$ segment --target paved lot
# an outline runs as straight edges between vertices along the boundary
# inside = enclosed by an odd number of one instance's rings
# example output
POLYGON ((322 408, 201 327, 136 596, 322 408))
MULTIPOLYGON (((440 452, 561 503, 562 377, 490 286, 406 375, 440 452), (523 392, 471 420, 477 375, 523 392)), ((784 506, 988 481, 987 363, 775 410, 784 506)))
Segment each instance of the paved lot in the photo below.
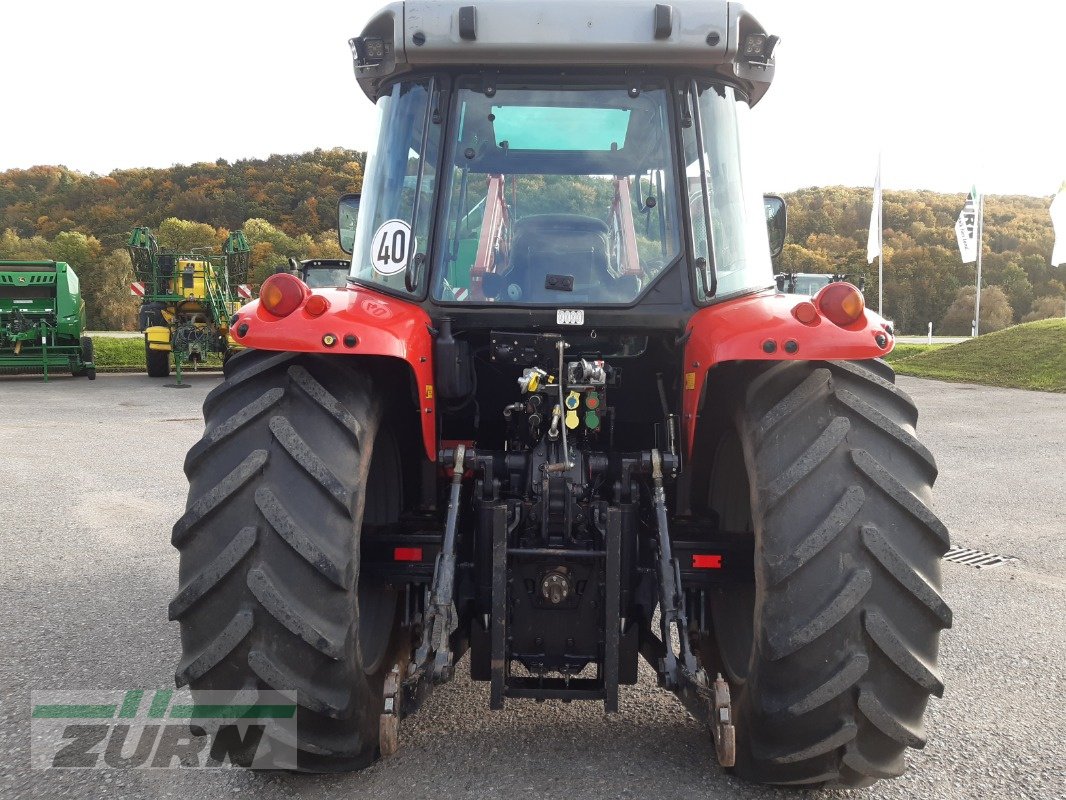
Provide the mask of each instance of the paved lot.
MULTIPOLYGON (((166 621, 166 605, 175 588, 177 559, 169 543, 169 525, 183 510, 185 486, 179 465, 200 431, 200 403, 218 377, 191 375, 192 389, 174 391, 142 376, 101 375, 97 382, 0 378, 0 797, 230 797, 248 792, 264 798, 420 798, 426 797, 719 798, 796 797, 799 793, 753 787, 721 773, 714 762, 708 734, 644 673, 641 685, 622 689, 621 713, 607 718, 595 704, 510 703, 506 712, 488 713, 488 687, 461 678, 433 695, 419 716, 404 724, 401 754, 358 775, 335 777, 165 771, 29 771, 29 690, 52 688, 169 688, 178 652, 177 627, 166 621)), ((922 408, 922 436, 940 460, 937 507, 959 543, 1018 557, 1017 565, 984 571, 946 564, 945 593, 955 612, 955 628, 944 636, 941 663, 948 690, 929 714, 930 746, 911 757, 908 775, 853 795, 874 798, 1049 798, 1066 796, 1066 620, 1066 468, 1066 396, 900 379, 922 408)))

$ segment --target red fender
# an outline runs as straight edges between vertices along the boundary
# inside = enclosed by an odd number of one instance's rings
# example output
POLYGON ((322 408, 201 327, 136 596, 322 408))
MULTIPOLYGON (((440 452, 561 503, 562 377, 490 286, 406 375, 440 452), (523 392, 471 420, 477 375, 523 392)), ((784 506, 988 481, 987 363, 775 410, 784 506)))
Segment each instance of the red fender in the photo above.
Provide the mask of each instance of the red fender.
POLYGON ((265 350, 347 355, 386 356, 400 359, 408 363, 412 369, 420 399, 420 413, 424 447, 427 457, 433 462, 437 461, 436 414, 432 352, 431 319, 423 309, 410 303, 359 287, 345 289, 314 289, 310 294, 323 296, 329 303, 329 309, 319 317, 308 315, 305 304, 288 316, 278 317, 270 313, 256 300, 241 308, 230 328, 234 340, 246 347, 265 350))
POLYGON ((773 290, 703 308, 694 314, 687 327, 683 402, 685 453, 691 459, 699 413, 700 400, 709 369, 724 362, 747 360, 858 360, 882 357, 891 351, 894 341, 887 324, 878 314, 868 310, 854 323, 846 327, 837 326, 819 314, 811 324, 803 324, 791 313, 794 307, 808 301, 805 297, 777 294, 773 290))

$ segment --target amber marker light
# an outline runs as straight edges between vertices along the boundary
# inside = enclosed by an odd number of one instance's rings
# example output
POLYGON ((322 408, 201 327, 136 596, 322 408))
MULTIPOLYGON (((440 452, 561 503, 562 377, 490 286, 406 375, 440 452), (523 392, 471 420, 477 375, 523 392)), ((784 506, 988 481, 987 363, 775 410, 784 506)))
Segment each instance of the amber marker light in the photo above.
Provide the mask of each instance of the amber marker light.
POLYGON ((305 312, 312 317, 318 317, 324 314, 330 307, 329 301, 323 295, 312 295, 307 301, 304 307, 305 312))
POLYGON ((269 277, 261 286, 259 296, 262 307, 275 316, 284 317, 292 313, 301 306, 309 293, 308 287, 296 277, 287 273, 279 273, 269 277))
POLYGON ((803 324, 810 325, 817 323, 818 319, 818 314, 817 309, 813 303, 809 301, 804 301, 795 306, 792 310, 794 317, 803 324))
POLYGON ((850 325, 855 322, 863 315, 865 304, 863 296, 857 287, 847 282, 835 282, 829 284, 819 291, 814 299, 814 303, 820 313, 833 323, 842 327, 850 325))

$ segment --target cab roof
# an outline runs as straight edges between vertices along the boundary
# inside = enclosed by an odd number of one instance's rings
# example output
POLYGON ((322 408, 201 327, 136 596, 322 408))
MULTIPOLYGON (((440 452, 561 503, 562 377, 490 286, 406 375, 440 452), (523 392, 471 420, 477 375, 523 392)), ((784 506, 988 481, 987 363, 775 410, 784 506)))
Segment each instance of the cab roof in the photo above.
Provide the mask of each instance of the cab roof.
POLYGON ((387 5, 371 19, 360 36, 351 39, 356 77, 367 96, 375 102, 388 84, 408 73, 442 68, 501 69, 617 68, 619 72, 683 68, 720 77, 740 85, 754 105, 768 89, 774 74, 773 50, 776 42, 740 3, 721 0, 674 0, 668 3, 629 0, 487 0, 472 4, 458 0, 405 0, 387 5))

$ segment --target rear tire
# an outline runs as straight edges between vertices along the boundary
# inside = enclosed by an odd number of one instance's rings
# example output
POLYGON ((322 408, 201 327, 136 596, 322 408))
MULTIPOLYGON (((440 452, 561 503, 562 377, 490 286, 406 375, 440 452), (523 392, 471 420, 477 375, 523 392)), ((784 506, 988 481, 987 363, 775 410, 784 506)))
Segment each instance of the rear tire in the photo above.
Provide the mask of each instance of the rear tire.
POLYGON ((397 593, 359 583, 359 533, 362 523, 387 524, 396 520, 402 507, 400 463, 390 428, 381 424, 383 413, 372 373, 332 357, 247 350, 228 362, 226 380, 205 398, 205 436, 188 452, 185 467, 190 483, 187 511, 174 527, 173 542, 180 552, 180 588, 170 607, 170 617, 180 621, 183 656, 176 673, 177 685, 190 684, 195 690, 295 689, 297 700, 297 764, 300 771, 333 772, 363 768, 376 759, 384 679, 398 651, 397 593))
POLYGON ((92 338, 84 335, 80 340, 82 367, 78 374, 86 376, 90 380, 95 380, 96 376, 96 371, 95 366, 86 366, 94 363, 94 347, 92 338))
POLYGON ((150 348, 146 335, 145 340, 146 368, 148 376, 154 378, 165 378, 169 376, 170 372, 170 355, 169 351, 154 350, 150 348))
POLYGON ((936 667, 940 630, 951 626, 951 612, 940 595, 940 559, 948 547, 948 531, 928 508, 936 463, 914 434, 918 414, 909 396, 894 386, 892 370, 882 362, 786 362, 736 371, 741 386, 717 436, 708 505, 719 514, 723 530, 751 530, 755 538, 755 591, 712 594, 708 602, 716 631, 697 642, 702 658, 728 674, 732 687, 737 746, 736 773, 761 783, 809 785, 830 782, 859 787, 903 773, 905 748, 925 746, 922 718, 930 695, 940 696, 944 688, 936 667))

